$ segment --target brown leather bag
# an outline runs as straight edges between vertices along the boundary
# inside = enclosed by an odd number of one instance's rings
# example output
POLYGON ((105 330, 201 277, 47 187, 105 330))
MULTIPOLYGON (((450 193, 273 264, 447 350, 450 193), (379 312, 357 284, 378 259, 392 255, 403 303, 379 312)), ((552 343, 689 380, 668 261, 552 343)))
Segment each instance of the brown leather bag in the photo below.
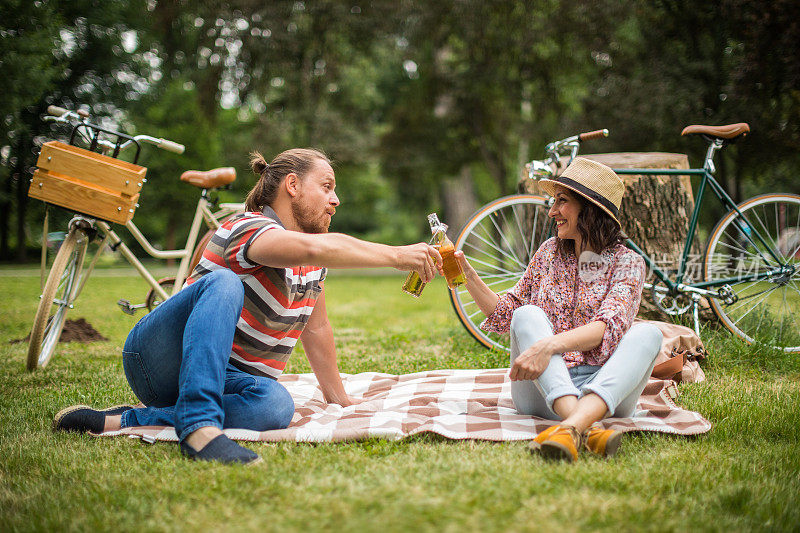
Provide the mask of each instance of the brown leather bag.
POLYGON ((699 382, 705 380, 705 375, 697 362, 707 356, 703 343, 693 330, 687 327, 658 321, 643 321, 638 319, 634 322, 648 322, 658 327, 662 332, 663 336, 662 347, 656 358, 656 363, 651 374, 653 378, 671 380, 678 382, 699 382))

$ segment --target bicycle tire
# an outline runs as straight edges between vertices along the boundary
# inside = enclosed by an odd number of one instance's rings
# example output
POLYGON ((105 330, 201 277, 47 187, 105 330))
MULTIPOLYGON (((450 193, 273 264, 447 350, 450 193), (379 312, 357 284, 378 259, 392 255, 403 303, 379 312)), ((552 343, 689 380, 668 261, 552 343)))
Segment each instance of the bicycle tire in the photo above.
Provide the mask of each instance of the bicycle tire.
POLYGON ((747 226, 736 224, 743 219, 734 209, 718 222, 711 235, 704 257, 703 274, 705 282, 741 276, 741 280, 729 284, 737 297, 736 301, 727 303, 716 298, 710 298, 712 310, 729 330, 749 344, 756 343, 770 345, 788 352, 800 351, 800 196, 792 194, 766 194, 749 199, 737 206, 741 213, 786 263, 794 267, 793 273, 751 282, 745 276, 773 268, 777 265, 757 238, 750 239, 744 230, 747 226))
MULTIPOLYGON (((487 204, 474 213, 466 223, 454 243, 456 250, 464 251, 465 256, 484 282, 497 293, 501 295, 514 286, 524 273, 535 251, 552 233, 552 223, 547 215, 548 205, 543 197, 523 194, 503 197, 487 204)), ((507 334, 500 335, 482 331, 479 326, 483 318, 482 313, 463 284, 450 292, 450 300, 458 318, 469 334, 485 347, 509 351, 509 339, 507 334)))
MULTIPOLYGON (((151 312, 164 301, 156 292, 152 287, 147 293, 145 299, 145 305, 148 312, 151 312)), ((158 284, 171 296, 175 284, 176 278, 172 276, 159 279, 158 284)))
POLYGON ((53 355, 66 319, 66 314, 72 305, 80 284, 80 276, 89 239, 83 230, 73 226, 59 249, 47 278, 36 313, 31 331, 27 360, 27 371, 33 371, 48 364, 53 355))

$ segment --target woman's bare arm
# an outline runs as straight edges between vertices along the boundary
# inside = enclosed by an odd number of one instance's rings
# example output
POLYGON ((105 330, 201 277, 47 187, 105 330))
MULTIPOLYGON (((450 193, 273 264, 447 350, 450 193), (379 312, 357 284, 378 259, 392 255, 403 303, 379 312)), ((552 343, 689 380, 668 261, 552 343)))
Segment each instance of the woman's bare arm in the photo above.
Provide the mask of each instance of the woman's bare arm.
POLYGON ((465 275, 465 287, 481 311, 486 316, 490 315, 494 312, 500 297, 486 285, 480 278, 475 270, 469 263, 462 251, 456 251, 454 255, 459 262, 465 275))

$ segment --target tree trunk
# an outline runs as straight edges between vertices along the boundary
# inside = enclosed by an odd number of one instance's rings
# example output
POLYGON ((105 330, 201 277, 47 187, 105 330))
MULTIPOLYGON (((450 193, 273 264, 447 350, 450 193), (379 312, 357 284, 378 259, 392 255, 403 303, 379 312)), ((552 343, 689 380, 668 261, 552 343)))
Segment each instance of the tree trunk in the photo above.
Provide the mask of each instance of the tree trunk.
POLYGON ((10 254, 9 238, 10 234, 10 226, 12 206, 12 199, 13 185, 12 174, 9 168, 6 173, 6 177, 3 181, 3 195, 0 201, 0 259, 8 259, 10 254))
MULTIPOLYGON (((694 203, 690 176, 650 175, 620 175, 627 187, 620 212, 620 220, 624 231, 654 262, 663 271, 673 275, 677 270, 684 247, 694 203)), ((613 168, 654 168, 689 169, 688 158, 685 154, 655 153, 621 153, 580 155, 583 157, 597 161, 613 168)), ((699 280, 702 273, 701 243, 695 238, 689 257, 689 262, 684 280, 699 280)), ((663 319, 667 316, 653 305, 646 290, 642 300, 641 314, 653 318, 663 319)), ((528 179, 525 174, 520 189, 533 194, 540 194, 537 184, 528 179)), ((656 278, 648 271, 648 281, 652 282, 656 278)))
POLYGON ((454 241, 463 226, 477 208, 477 203, 472 181, 472 174, 469 166, 465 165, 457 177, 444 180, 441 185, 441 200, 443 221, 449 225, 448 235, 454 241))
POLYGON ((31 141, 32 137, 23 135, 18 144, 17 153, 17 160, 12 172, 11 178, 14 183, 16 191, 17 214, 16 227, 16 261, 20 263, 24 262, 26 258, 26 247, 25 228, 28 198, 27 194, 30 174, 26 170, 32 162, 27 159, 32 158, 31 151, 32 145, 31 141))

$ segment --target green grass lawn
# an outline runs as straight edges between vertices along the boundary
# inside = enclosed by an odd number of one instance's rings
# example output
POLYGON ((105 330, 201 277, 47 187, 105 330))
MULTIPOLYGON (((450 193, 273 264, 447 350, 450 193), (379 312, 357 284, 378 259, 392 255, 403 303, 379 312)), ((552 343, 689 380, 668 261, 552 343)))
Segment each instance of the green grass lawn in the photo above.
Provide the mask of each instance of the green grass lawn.
MULTIPOLYGON (((0 531, 35 530, 93 530, 414 531, 517 531, 562 530, 742 531, 757 530, 799 531, 800 515, 800 356, 744 346, 722 331, 709 331, 703 336, 711 355, 705 366, 707 382, 681 386, 680 404, 706 415, 715 428, 698 439, 645 434, 627 435, 620 454, 610 462, 584 456, 576 465, 546 463, 528 453, 525 443, 454 442, 430 435, 394 442, 376 440, 342 444, 246 444, 265 458, 253 469, 196 463, 181 458, 175 445, 52 433, 49 425, 56 410, 76 402, 102 406, 132 401, 121 367, 120 347, 136 319, 122 314, 114 304, 120 297, 142 302, 146 285, 136 277, 93 277, 69 317, 85 317, 109 342, 60 345, 49 367, 31 374, 24 370, 27 344, 10 342, 27 336, 39 295, 38 277, 0 276, 0 479, 0 531)), ((336 333, 341 372, 376 371, 402 373, 438 368, 493 368, 506 365, 505 356, 482 349, 462 330, 449 306, 445 286, 440 279, 428 286, 419 301, 399 292, 403 276, 359 277, 331 275, 327 281, 328 305, 336 333)), ((309 372, 309 365, 298 349, 286 372, 309 372)))

